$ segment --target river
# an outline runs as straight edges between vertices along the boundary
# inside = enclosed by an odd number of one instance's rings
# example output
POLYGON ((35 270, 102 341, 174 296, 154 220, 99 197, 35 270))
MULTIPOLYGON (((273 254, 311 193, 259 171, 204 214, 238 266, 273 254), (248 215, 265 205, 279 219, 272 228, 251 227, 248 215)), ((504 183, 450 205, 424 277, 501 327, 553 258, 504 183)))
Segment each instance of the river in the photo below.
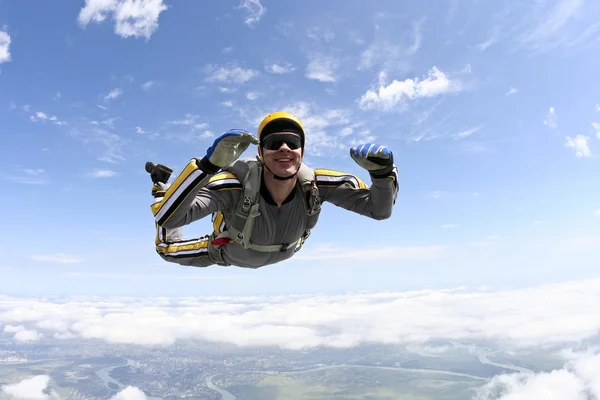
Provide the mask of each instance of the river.
POLYGON ((487 356, 493 354, 497 353, 500 351, 491 352, 479 355, 479 360, 481 363, 499 367, 510 370, 514 370, 514 371, 526 374, 535 373, 532 370, 522 367, 512 365, 497 363, 490 360, 487 356))
POLYGON ((210 375, 205 378, 208 389, 209 388, 221 394, 221 400, 235 400, 236 396, 229 392, 223 389, 218 387, 214 384, 212 380, 216 375, 210 375))
MULTIPOLYGON (((385 366, 378 366, 346 364, 323 366, 294 371, 256 370, 238 371, 242 373, 259 373, 267 375, 292 375, 337 368, 354 368, 371 369, 394 370, 398 371, 445 375, 465 377, 472 379, 486 381, 490 379, 488 378, 457 372, 442 370, 385 366)), ((111 383, 118 386, 121 391, 125 386, 110 376, 110 371, 115 368, 127 365, 134 365, 135 361, 128 359, 126 364, 108 367, 101 369, 95 372, 105 383, 109 388, 108 384, 111 383)), ((491 352, 479 355, 478 360, 482 363, 523 373, 534 373, 531 370, 521 367, 493 362, 487 356, 496 353, 491 352)), ((236 396, 230 392, 214 384, 213 379, 218 374, 213 374, 205 377, 207 387, 217 392, 221 395, 221 400, 235 400, 236 396)), ((148 397, 149 400, 163 400, 158 397, 148 397)))
MULTIPOLYGON (((127 359, 126 364, 122 364, 103 368, 96 371, 95 372, 98 377, 102 379, 107 387, 113 389, 108 385, 111 383, 117 386, 119 391, 123 389, 127 386, 111 377, 110 373, 113 369, 124 366, 136 365, 138 363, 133 360, 127 359)), ((147 400, 163 400, 159 397, 147 396, 147 400)))

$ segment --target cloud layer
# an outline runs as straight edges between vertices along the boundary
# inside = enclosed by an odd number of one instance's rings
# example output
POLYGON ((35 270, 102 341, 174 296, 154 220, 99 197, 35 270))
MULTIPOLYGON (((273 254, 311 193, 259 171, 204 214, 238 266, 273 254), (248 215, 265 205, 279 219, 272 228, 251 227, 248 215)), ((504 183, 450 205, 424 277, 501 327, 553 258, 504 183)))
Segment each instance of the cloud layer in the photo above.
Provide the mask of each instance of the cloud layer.
POLYGON ((461 289, 434 290, 329 296, 292 296, 236 298, 162 298, 46 301, 42 300, 0 297, 0 319, 4 332, 18 341, 25 331, 27 340, 36 340, 42 337, 102 339, 108 342, 147 345, 169 345, 180 339, 196 339, 230 343, 241 346, 279 346, 290 349, 313 348, 318 346, 349 347, 365 343, 409 344, 435 339, 462 340, 487 340, 519 346, 530 346, 578 341, 596 334, 600 328, 600 318, 596 305, 600 303, 600 279, 498 292, 472 291, 461 289))

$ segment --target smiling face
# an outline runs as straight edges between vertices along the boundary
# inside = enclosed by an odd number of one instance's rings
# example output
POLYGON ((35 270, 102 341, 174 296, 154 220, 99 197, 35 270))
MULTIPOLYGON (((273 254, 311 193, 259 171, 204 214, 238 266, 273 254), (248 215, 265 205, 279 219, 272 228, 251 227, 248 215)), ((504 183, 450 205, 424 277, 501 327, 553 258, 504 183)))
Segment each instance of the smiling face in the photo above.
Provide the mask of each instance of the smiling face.
POLYGON ((280 133, 270 133, 262 144, 261 150, 263 162, 273 174, 283 177, 287 177, 296 173, 302 161, 302 149, 300 146, 300 135, 288 132, 282 132, 280 133))

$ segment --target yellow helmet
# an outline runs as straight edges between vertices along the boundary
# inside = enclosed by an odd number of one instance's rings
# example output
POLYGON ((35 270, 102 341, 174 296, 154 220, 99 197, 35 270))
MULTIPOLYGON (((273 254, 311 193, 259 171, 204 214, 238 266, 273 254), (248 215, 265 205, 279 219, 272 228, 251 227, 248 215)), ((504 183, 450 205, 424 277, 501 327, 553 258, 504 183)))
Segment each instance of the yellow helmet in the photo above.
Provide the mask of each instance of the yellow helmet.
POLYGON ((297 133, 301 138, 302 157, 304 154, 305 136, 304 127, 300 120, 294 115, 290 113, 282 111, 278 111, 267 115, 260 123, 257 133, 257 137, 260 142, 258 149, 258 157, 262 162, 262 140, 267 134, 278 132, 290 132, 297 133))
POLYGON ((280 112, 275 112, 268 115, 262 120, 259 126, 257 134, 259 141, 266 135, 270 133, 284 131, 298 133, 302 139, 302 147, 304 147, 304 126, 298 118, 292 114, 287 112, 279 111, 280 112))

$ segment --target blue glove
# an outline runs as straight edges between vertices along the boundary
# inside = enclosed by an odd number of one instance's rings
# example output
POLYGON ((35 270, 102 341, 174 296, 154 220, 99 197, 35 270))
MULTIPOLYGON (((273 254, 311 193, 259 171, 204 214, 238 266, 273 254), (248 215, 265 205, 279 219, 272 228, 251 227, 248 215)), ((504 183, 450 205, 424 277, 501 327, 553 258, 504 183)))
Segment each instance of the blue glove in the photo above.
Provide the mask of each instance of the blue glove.
POLYGON ((384 175, 390 172, 394 168, 393 159, 393 153, 383 145, 371 143, 367 143, 350 149, 350 156, 357 164, 369 171, 373 175, 384 175))
POLYGON ((222 168, 236 161, 243 152, 252 144, 258 145, 260 141, 247 131, 239 129, 231 129, 219 137, 213 142, 212 146, 207 149, 207 153, 203 160, 205 160, 213 166, 220 168, 222 168))

